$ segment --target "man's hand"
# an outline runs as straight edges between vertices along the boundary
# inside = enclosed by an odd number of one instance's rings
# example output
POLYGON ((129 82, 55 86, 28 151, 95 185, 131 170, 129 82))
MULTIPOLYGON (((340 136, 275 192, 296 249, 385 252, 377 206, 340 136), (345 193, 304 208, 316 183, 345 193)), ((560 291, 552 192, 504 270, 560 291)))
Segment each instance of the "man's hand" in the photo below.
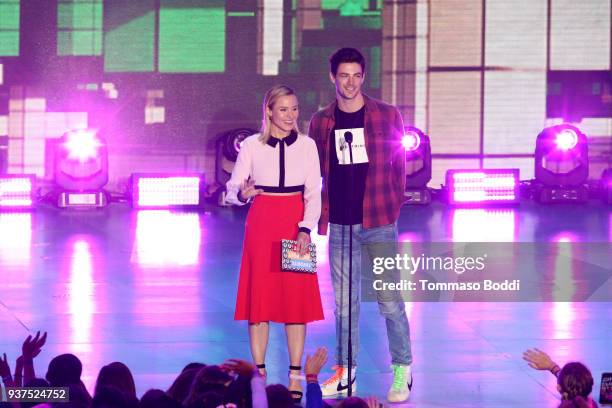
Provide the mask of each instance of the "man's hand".
POLYGON ((34 338, 30 335, 26 338, 22 346, 22 354, 24 361, 29 361, 36 357, 40 352, 42 347, 46 342, 47 335, 46 331, 41 337, 39 330, 34 338))
POLYGON ((313 356, 308 355, 306 358, 305 363, 304 371, 305 375, 318 375, 325 364, 328 360, 328 353, 327 349, 323 347, 319 347, 316 351, 313 356))
POLYGON ((528 362, 529 366, 535 369, 540 370, 552 370, 557 364, 544 352, 536 348, 527 350, 523 354, 523 359, 528 362))
POLYGON ((309 252, 308 244, 309 245, 311 241, 310 235, 305 232, 300 231, 298 234, 297 239, 298 247, 297 249, 300 255, 302 256, 309 252))
POLYGON ((244 200, 246 201, 251 198, 263 192, 263 190, 261 189, 256 189, 255 186, 255 181, 253 180, 245 180, 240 187, 240 197, 244 200))

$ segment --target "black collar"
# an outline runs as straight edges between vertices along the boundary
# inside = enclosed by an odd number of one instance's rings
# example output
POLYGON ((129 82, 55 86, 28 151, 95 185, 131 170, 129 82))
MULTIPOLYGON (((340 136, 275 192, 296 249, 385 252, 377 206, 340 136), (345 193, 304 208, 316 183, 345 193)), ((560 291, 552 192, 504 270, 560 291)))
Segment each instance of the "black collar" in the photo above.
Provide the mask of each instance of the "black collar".
POLYGON ((267 142, 268 145, 272 147, 276 147, 276 146, 279 142, 280 141, 284 141, 287 146, 289 146, 293 144, 297 139, 298 135, 296 131, 292 130, 289 135, 283 138, 284 139, 279 139, 272 136, 270 136, 267 142))

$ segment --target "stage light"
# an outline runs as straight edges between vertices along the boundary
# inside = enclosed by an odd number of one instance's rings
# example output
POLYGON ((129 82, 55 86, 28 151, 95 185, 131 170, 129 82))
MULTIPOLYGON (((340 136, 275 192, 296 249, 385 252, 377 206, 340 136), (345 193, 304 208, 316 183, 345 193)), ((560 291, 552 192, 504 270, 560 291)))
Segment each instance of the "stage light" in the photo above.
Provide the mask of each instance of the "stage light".
POLYGON ((166 208, 197 207, 201 204, 201 193, 204 183, 204 176, 200 174, 132 174, 132 181, 131 185, 132 195, 132 206, 135 208, 145 209, 149 208, 154 209, 166 208))
POLYGON ((63 147, 68 151, 68 158, 81 162, 85 162, 96 157, 98 153, 98 150, 102 145, 100 141, 96 136, 94 132, 85 130, 79 130, 67 134, 63 147))
POLYGON ((107 204, 107 198, 105 192, 101 189, 108 183, 108 155, 106 143, 94 129, 80 129, 67 132, 63 135, 55 146, 54 159, 54 180, 58 187, 57 204, 61 207, 100 207, 107 204))
POLYGON ((256 133, 257 130, 246 128, 237 128, 218 134, 216 140, 215 180, 218 187, 214 194, 218 204, 224 206, 229 204, 225 204, 225 185, 230 178, 239 152, 243 141, 248 137, 256 133))
POLYGON ((33 207, 34 199, 34 187, 35 175, 0 175, 0 211, 7 210, 11 210, 28 209, 33 207))
POLYGON ((604 202, 608 204, 612 204, 612 168, 608 168, 603 171, 600 182, 601 184, 601 188, 602 198, 604 202))
POLYGON ((420 134, 415 131, 409 130, 407 131, 406 131, 402 139, 402 144, 405 150, 408 151, 414 151, 419 147, 421 140, 420 134))
POLYGON ((487 169, 485 170, 448 170, 446 174, 446 187, 448 191, 448 200, 450 204, 459 205, 476 205, 485 204, 489 205, 502 204, 511 204, 518 203, 520 198, 519 191, 519 169, 487 169))
POLYGON ((565 151, 572 149, 577 145, 578 141, 578 137, 575 131, 571 129, 564 129, 556 134, 555 141, 558 148, 565 151))
POLYGON ((401 142, 405 150, 406 166, 406 189, 404 195, 405 199, 404 204, 429 204, 431 201, 431 194, 427 187, 428 182, 432 179, 432 166, 431 149, 429 139, 420 129, 410 126, 406 126, 401 142))
POLYGON ((587 137, 576 127, 569 124, 563 124, 545 128, 537 137, 535 155, 535 185, 534 198, 541 203, 560 202, 585 202, 588 197, 587 190, 584 184, 588 177, 589 166, 587 137))

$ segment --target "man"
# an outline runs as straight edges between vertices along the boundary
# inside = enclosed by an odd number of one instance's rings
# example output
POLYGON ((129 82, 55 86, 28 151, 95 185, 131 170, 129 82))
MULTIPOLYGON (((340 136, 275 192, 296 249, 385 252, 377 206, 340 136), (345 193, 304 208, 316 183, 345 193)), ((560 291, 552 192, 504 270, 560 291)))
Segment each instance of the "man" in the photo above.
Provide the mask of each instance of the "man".
MULTIPOLYGON (((349 306, 351 307, 352 359, 351 381, 355 390, 358 332, 362 244, 366 245, 366 256, 375 256, 376 246, 367 247, 367 244, 386 242, 397 243, 397 221, 404 195, 405 179, 405 155, 401 145, 403 122, 399 111, 394 107, 369 97, 361 92, 365 76, 365 59, 357 49, 343 47, 330 57, 330 79, 336 90, 336 100, 312 116, 308 135, 317 142, 323 176, 322 209, 319 225, 319 234, 325 235, 330 223, 329 256, 334 289, 337 344, 336 355, 336 374, 322 384, 323 396, 342 395, 348 391, 348 350, 347 346, 349 306), (349 273, 348 263, 349 244, 349 227, 353 230, 352 285, 352 300, 349 305, 348 293, 349 273)), ((405 306, 398 292, 376 292, 380 312, 385 318, 394 379, 386 398, 393 403, 407 400, 412 386, 411 364, 412 360, 408 319, 405 312, 405 306)))

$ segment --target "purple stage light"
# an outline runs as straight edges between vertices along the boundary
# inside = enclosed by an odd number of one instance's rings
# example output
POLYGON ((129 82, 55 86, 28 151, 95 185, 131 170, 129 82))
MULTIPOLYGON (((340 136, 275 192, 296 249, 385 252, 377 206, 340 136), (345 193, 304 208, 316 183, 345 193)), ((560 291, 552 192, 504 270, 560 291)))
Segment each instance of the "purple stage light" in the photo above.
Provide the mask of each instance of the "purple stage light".
POLYGON ((33 206, 34 181, 36 177, 33 175, 0 175, 0 209, 27 209, 33 206))
POLYGON ((195 207, 200 205, 200 194, 203 183, 203 175, 197 174, 183 174, 179 175, 163 174, 132 174, 132 204, 134 208, 159 208, 182 207, 195 207))
POLYGON ((565 123, 543 129, 537 137, 534 163, 536 181, 544 186, 563 187, 579 187, 587 180, 589 165, 587 136, 576 127, 570 124, 565 123))
MULTIPOLYGON (((101 190, 107 183, 109 178, 108 171, 108 150, 105 142, 95 130, 88 129, 84 130, 74 130, 66 132, 59 140, 54 150, 53 160, 54 178, 55 182, 59 188, 58 206, 71 206, 70 199, 65 193, 72 192, 97 194, 96 206, 102 206, 106 204, 99 200, 101 190)), ((77 205, 90 205, 85 202, 77 205)))
POLYGON ((102 146, 102 142, 97 137, 94 131, 83 129, 85 130, 78 130, 67 133, 65 142, 62 144, 68 151, 68 158, 84 162, 91 159, 96 158, 99 152, 99 148, 102 146))
POLYGON ((556 146, 561 150, 566 151, 573 149, 577 145, 578 141, 578 137, 577 133, 573 130, 569 128, 566 128, 561 130, 556 134, 555 139, 556 146))
POLYGON ((421 142, 421 138, 418 132, 411 130, 406 131, 401 141, 403 146, 406 151, 415 151, 419 147, 421 142))
POLYGON ((446 174, 446 186, 449 192, 448 197, 450 204, 466 205, 483 204, 507 204, 518 203, 519 199, 519 169, 487 169, 485 170, 448 170, 446 174))

